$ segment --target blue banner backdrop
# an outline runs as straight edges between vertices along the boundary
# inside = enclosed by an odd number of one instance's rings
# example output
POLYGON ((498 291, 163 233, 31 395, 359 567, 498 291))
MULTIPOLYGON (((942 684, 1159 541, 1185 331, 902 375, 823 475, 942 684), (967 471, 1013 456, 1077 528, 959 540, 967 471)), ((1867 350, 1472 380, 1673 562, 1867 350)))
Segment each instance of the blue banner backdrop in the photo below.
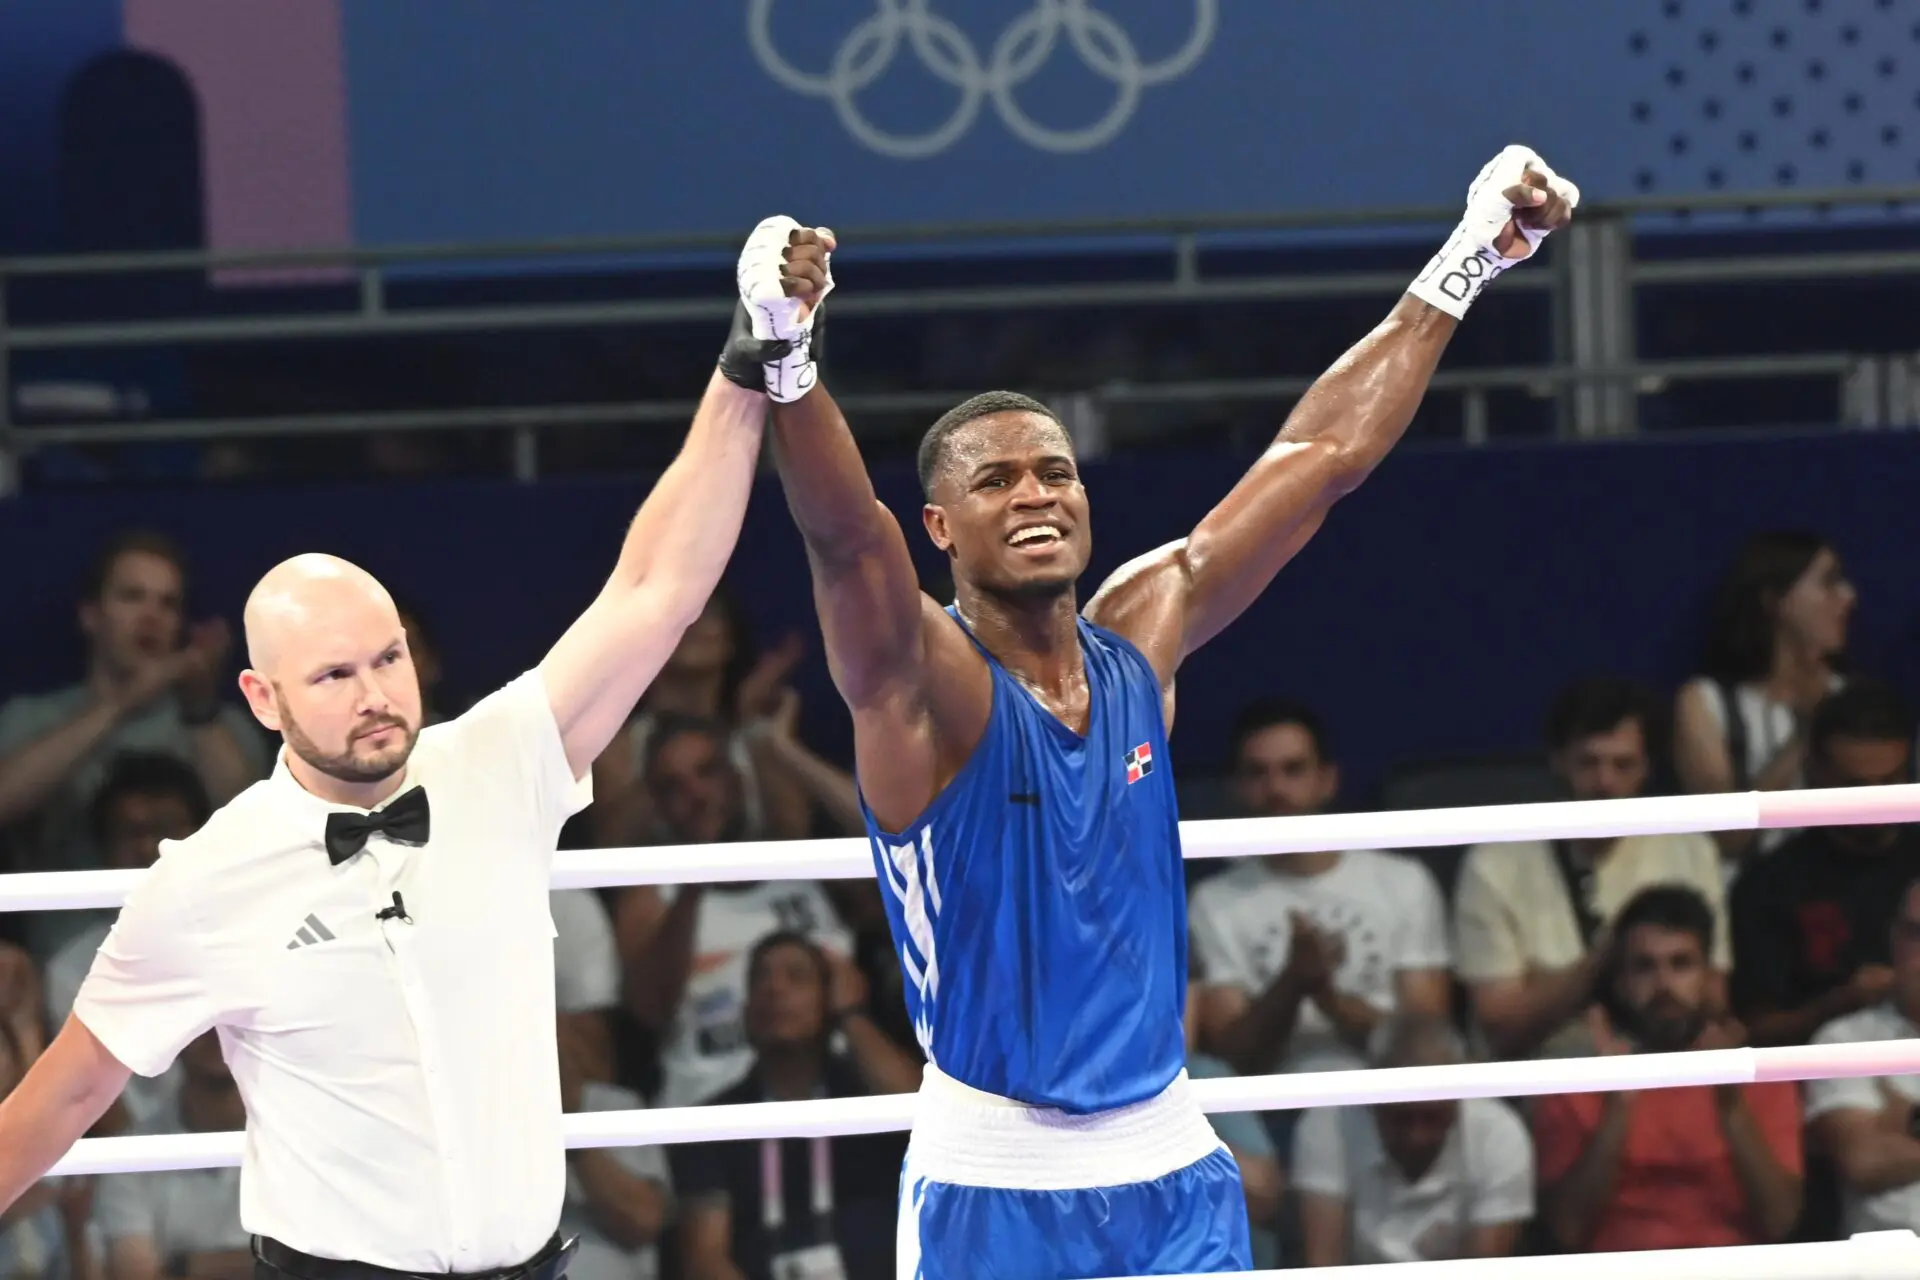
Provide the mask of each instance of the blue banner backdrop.
MULTIPOLYGON (((1769 0, 1616 0, 1585 4, 1484 0, 709 0, 703 3, 473 0, 457 6, 340 0, 356 237, 378 243, 744 228, 773 208, 842 225, 1451 204, 1486 157, 1513 139, 1534 144, 1597 196, 1920 181, 1920 20, 1893 0, 1819 4, 1769 0)), ((61 101, 83 64, 126 43, 121 0, 0 4, 0 252, 47 250, 60 244, 61 101)), ((228 121, 240 145, 273 149, 281 140, 228 121)), ((225 58, 250 66, 254 47, 237 29, 225 58)))
POLYGON ((465 4, 456 9, 348 0, 347 39, 359 235, 369 241, 743 227, 774 209, 842 225, 1435 204, 1456 200, 1481 163, 1509 140, 1531 143, 1596 195, 1916 181, 1920 106, 1911 93, 1920 33, 1908 5, 1752 3, 1748 0, 1637 0, 1545 5, 1528 0, 725 0, 699 4, 465 4))

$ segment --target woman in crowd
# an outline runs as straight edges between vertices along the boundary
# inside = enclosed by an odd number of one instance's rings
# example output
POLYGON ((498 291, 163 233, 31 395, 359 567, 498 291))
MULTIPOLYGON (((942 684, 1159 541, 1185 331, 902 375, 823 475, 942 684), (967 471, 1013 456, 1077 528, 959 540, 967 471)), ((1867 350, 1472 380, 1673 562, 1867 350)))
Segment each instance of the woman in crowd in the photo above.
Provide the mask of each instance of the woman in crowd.
MULTIPOLYGON (((1836 551, 1820 536, 1802 531, 1774 531, 1752 536, 1713 596, 1702 672, 1680 690, 1676 709, 1675 764, 1682 786, 1691 793, 1792 789, 1803 785, 1807 722, 1816 704, 1841 685, 1849 622, 1857 597, 1836 551)), ((1767 832, 1757 846, 1752 832, 1730 832, 1717 835, 1724 856, 1732 861, 1755 847, 1768 851, 1787 833, 1767 832)))

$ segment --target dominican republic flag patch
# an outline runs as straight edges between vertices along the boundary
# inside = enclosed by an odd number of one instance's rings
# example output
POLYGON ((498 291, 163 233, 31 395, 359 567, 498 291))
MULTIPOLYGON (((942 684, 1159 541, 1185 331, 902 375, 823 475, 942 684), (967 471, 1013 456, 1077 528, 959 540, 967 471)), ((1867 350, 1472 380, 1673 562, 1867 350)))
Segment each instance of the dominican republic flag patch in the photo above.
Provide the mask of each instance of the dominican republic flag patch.
POLYGON ((1153 759, 1150 744, 1143 743, 1128 751, 1123 758, 1126 771, 1126 780, 1129 785, 1139 781, 1153 771, 1153 759))

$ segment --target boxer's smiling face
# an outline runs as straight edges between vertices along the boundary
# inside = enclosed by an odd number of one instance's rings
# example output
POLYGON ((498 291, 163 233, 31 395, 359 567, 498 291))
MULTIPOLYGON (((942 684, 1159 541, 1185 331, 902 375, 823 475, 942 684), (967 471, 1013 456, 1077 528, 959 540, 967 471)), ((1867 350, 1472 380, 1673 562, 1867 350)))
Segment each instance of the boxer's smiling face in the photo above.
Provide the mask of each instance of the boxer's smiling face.
POLYGON ((1070 591, 1085 569, 1090 553, 1089 509, 1067 433, 1059 423, 1035 412, 1016 410, 987 414, 958 428, 947 441, 939 476, 924 516, 929 535, 952 559, 956 578, 1001 596, 1054 596, 1070 591))

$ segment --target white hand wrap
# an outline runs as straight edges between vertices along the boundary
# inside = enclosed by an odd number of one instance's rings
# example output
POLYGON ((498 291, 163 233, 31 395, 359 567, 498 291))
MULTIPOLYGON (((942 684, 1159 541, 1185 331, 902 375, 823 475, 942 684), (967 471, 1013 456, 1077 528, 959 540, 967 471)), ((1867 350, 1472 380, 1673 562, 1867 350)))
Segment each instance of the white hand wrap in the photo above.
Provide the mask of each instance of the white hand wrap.
POLYGON ((1565 199, 1570 207, 1578 205, 1579 189, 1571 182, 1561 178, 1531 149, 1516 145, 1507 147, 1482 169, 1469 188, 1466 215, 1440 250, 1411 285, 1408 292, 1455 318, 1462 318, 1487 284, 1514 264, 1531 255, 1548 233, 1516 220, 1516 209, 1504 193, 1521 183, 1528 169, 1546 179, 1549 191, 1565 199), (1525 239, 1527 253, 1520 257, 1506 257, 1494 243, 1511 222, 1525 239))
POLYGON ((786 403, 802 398, 816 383, 817 371, 812 354, 812 335, 815 316, 832 286, 830 266, 826 288, 810 307, 782 292, 781 271, 791 232, 800 229, 798 221, 783 215, 764 219, 751 234, 738 260, 736 275, 739 294, 750 316, 755 338, 790 342, 790 352, 777 362, 765 364, 767 394, 775 401, 786 403))

